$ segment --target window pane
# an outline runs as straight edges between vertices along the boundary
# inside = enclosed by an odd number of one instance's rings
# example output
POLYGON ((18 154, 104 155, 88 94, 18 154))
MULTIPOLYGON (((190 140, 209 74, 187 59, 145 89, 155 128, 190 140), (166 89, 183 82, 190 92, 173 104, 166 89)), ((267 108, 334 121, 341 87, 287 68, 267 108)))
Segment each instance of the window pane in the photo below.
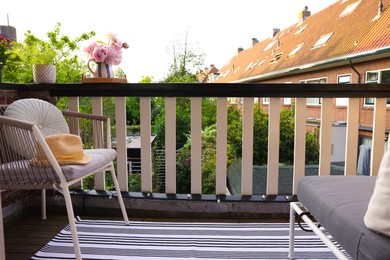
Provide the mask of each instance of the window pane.
POLYGON ((375 98, 365 98, 365 105, 374 105, 375 98))
POLYGON ((386 70, 388 71, 382 71, 381 74, 381 79, 380 83, 390 83, 390 70, 386 70))
POLYGON ((376 72, 368 72, 367 75, 367 82, 377 82, 378 80, 378 73, 376 72))

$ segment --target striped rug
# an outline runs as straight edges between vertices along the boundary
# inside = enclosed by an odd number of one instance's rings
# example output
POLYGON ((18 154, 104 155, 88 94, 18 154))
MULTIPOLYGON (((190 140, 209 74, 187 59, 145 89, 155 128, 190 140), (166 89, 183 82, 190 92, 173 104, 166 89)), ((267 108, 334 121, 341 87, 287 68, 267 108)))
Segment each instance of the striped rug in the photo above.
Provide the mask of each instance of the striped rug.
MULTIPOLYGON (((78 217, 77 224, 83 259, 148 259, 152 260, 173 259, 287 259, 288 254, 289 224, 285 223, 270 224, 258 223, 200 223, 176 222, 131 222, 129 226, 125 226, 123 222, 119 221, 82 220, 78 217)), ((295 238, 295 259, 335 259, 335 257, 323 243, 312 233, 305 232, 296 227, 295 238)), ((30 259, 74 259, 73 246, 69 226, 67 226, 30 259)))

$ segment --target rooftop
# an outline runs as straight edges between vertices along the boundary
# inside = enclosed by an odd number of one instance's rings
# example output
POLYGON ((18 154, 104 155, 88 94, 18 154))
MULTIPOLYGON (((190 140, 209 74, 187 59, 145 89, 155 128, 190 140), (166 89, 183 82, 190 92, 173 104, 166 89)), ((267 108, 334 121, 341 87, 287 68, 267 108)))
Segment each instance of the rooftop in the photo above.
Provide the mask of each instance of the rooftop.
POLYGON ((307 17, 301 22, 297 21, 297 23, 283 30, 276 30, 274 36, 254 43, 252 47, 245 50, 240 50, 220 71, 220 75, 215 82, 227 82, 248 81, 255 78, 259 79, 275 77, 283 73, 293 73, 321 65, 335 63, 352 59, 363 58, 368 55, 372 55, 390 48, 390 8, 390 0, 382 0, 383 8, 378 8, 378 1, 367 1, 363 0, 353 1, 339 1, 316 14, 307 17))

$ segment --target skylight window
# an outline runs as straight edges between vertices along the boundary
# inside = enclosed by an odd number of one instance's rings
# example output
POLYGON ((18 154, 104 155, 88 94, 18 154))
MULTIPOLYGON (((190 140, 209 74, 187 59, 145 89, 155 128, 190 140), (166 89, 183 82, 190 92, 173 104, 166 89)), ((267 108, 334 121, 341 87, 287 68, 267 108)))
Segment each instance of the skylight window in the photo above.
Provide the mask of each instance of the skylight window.
POLYGON ((266 57, 257 65, 260 66, 266 61, 268 57, 266 57))
POLYGON ((259 59, 257 60, 251 65, 250 69, 252 69, 261 61, 259 59))
POLYGON ((289 57, 294 55, 298 53, 303 46, 305 44, 303 43, 298 45, 290 52, 291 53, 287 56, 289 57))
POLYGON ((271 49, 276 42, 276 40, 275 40, 271 42, 264 48, 263 52, 264 51, 268 51, 267 50, 271 49))
POLYGON ((340 15, 339 17, 342 17, 351 13, 352 13, 361 2, 361 0, 357 1, 355 3, 348 5, 340 15))
POLYGON ((300 34, 301 33, 307 28, 307 24, 301 27, 296 31, 294 35, 300 34))
POLYGON ((250 62, 248 66, 246 67, 245 71, 246 71, 251 68, 251 67, 253 63, 254 62, 250 62))
POLYGON ((327 34, 320 37, 318 41, 314 44, 312 48, 317 48, 322 46, 326 44, 326 42, 330 39, 333 34, 333 32, 328 34, 327 34))

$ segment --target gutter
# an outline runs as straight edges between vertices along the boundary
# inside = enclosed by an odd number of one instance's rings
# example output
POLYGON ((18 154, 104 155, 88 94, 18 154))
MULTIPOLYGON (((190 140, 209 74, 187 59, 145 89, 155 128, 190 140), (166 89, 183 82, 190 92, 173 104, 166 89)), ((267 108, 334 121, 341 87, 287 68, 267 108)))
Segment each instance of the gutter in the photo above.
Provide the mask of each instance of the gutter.
POLYGON ((246 83, 253 82, 266 79, 274 78, 283 75, 297 74, 309 70, 313 70, 319 67, 328 67, 326 68, 333 67, 330 65, 339 63, 348 64, 348 62, 352 62, 352 60, 355 60, 367 58, 375 55, 388 54, 384 57, 390 56, 390 46, 388 46, 381 48, 367 51, 356 54, 353 54, 332 59, 313 63, 307 64, 300 66, 285 69, 271 72, 250 77, 230 82, 233 83, 246 83))

